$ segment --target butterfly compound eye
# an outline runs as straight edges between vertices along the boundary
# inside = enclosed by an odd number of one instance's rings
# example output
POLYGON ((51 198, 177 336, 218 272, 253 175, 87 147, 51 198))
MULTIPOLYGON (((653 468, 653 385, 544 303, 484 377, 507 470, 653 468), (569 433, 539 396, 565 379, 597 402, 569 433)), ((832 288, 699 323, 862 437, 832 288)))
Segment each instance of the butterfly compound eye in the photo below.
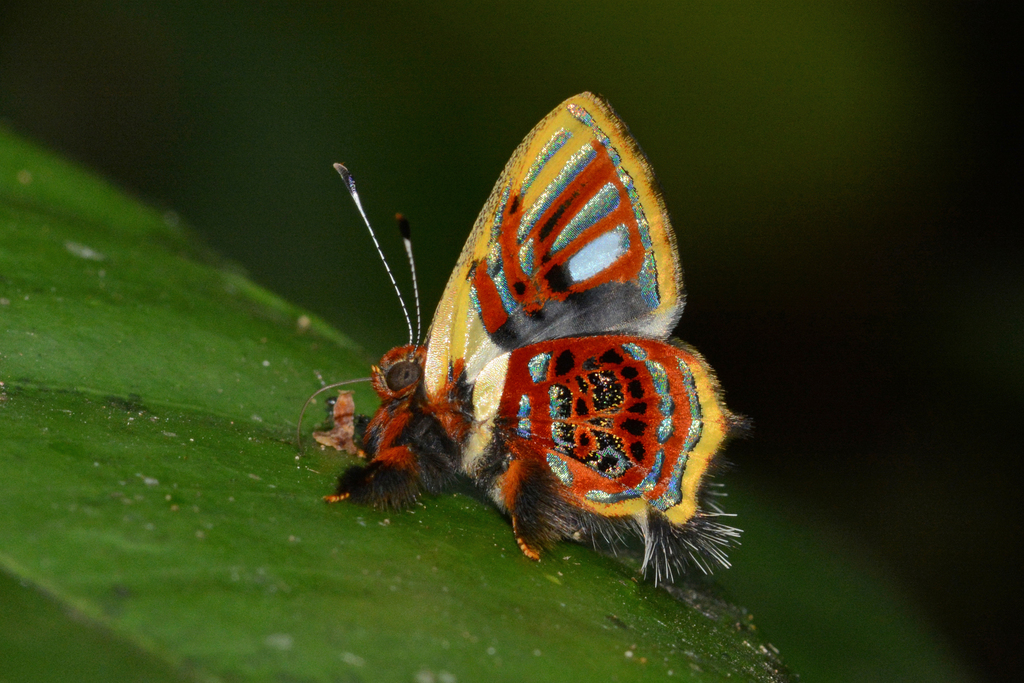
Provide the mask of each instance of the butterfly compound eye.
POLYGON ((417 363, 409 361, 402 361, 395 364, 388 369, 385 377, 388 388, 394 391, 399 391, 408 387, 416 383, 421 378, 422 372, 421 368, 417 363))

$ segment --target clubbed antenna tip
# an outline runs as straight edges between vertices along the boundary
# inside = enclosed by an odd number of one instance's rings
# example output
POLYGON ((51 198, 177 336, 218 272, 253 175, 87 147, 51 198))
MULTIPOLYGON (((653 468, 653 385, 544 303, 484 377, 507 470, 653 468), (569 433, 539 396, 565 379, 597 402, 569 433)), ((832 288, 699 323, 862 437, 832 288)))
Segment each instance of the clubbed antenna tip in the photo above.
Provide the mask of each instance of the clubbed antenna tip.
MULTIPOLYGON (((409 339, 409 344, 413 344, 414 340, 411 319, 403 297, 381 248, 363 207, 351 172, 342 163, 335 163, 334 167, 343 180, 370 234, 375 247, 382 261, 388 276, 399 300, 407 324, 409 339)), ((407 254, 411 248, 406 238, 405 242, 407 254)))
POLYGON ((414 296, 416 309, 416 338, 418 343, 421 337, 421 314, 420 299, 418 289, 418 284, 412 248, 410 223, 403 214, 397 212, 396 219, 409 263, 414 292, 414 296))
POLYGON ((395 217, 398 224, 400 234, 404 240, 411 240, 411 235, 409 220, 401 213, 396 213, 395 217))

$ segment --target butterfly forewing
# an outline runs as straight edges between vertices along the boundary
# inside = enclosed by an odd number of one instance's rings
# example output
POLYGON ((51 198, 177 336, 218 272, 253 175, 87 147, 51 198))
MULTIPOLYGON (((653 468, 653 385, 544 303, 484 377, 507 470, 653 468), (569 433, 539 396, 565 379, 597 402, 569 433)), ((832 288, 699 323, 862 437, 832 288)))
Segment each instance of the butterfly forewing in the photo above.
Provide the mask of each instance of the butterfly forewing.
POLYGON ((488 362, 507 351, 544 340, 617 331, 652 338, 667 338, 682 309, 682 284, 673 235, 656 183, 644 155, 606 101, 586 93, 566 101, 537 126, 514 153, 478 219, 444 293, 429 334, 426 380, 429 396, 441 390, 453 360, 463 359, 467 380, 472 381, 488 362))

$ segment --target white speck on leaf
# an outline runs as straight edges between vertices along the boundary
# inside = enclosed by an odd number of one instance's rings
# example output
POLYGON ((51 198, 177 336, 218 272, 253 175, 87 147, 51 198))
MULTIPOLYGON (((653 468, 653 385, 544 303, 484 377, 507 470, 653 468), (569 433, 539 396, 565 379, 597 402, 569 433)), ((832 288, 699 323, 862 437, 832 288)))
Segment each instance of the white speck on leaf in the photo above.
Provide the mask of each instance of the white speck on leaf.
POLYGON ((353 666, 362 667, 365 663, 365 659, 351 652, 342 652, 339 656, 344 662, 353 666))
POLYGON ((282 633, 275 633, 267 636, 264 641, 265 645, 278 650, 285 651, 292 649, 293 645, 293 638, 290 634, 282 633))
POLYGON ((72 241, 66 241, 64 245, 67 250, 74 255, 80 258, 97 261, 103 261, 107 256, 85 245, 72 241))

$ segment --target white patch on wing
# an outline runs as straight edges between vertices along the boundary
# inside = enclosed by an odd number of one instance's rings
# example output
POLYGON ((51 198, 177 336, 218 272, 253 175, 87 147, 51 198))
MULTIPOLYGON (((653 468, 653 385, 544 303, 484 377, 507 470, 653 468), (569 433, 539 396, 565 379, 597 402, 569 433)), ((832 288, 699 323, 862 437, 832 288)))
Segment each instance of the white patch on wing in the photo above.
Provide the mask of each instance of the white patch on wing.
POLYGON ((497 415, 507 375, 510 353, 505 353, 491 360, 476 376, 472 394, 473 416, 472 426, 462 451, 462 467, 464 472, 471 476, 478 476, 476 467, 492 437, 492 428, 495 416, 497 415))
POLYGON ((475 421, 491 420, 497 413, 503 392, 508 369, 510 353, 505 353, 489 362, 477 376, 473 388, 472 401, 475 421))
POLYGON ((628 229, 623 225, 611 231, 605 233, 596 238, 580 250, 567 261, 566 266, 570 279, 575 282, 581 282, 596 275, 607 268, 628 251, 628 229))

